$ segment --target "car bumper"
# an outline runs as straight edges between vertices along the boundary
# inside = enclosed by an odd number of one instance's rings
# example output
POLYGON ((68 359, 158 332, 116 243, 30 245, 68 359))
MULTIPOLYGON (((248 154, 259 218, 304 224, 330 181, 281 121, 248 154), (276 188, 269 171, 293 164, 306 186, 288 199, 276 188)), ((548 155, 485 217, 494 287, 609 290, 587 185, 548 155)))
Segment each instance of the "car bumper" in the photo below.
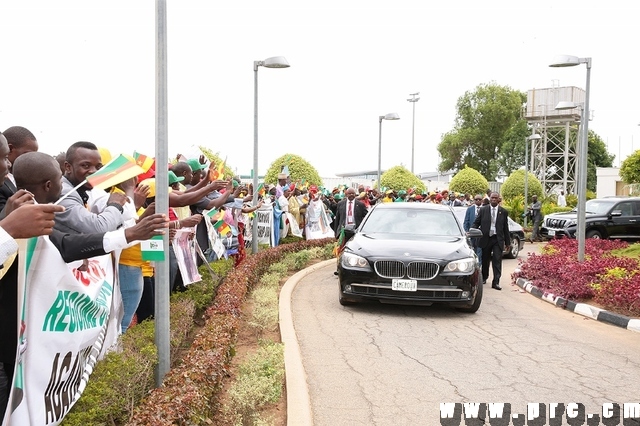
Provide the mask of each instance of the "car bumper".
POLYGON ((549 240, 554 239, 571 238, 571 239, 575 238, 576 228, 553 229, 549 228, 541 228, 540 234, 544 238, 549 240))
POLYGON ((434 303, 446 303, 456 306, 464 306, 472 304, 475 298, 480 274, 478 269, 470 275, 437 277, 432 280, 418 280, 416 291, 398 291, 392 289, 392 280, 382 278, 371 272, 364 272, 347 269, 339 266, 338 270, 339 274, 340 290, 344 298, 353 301, 376 300, 383 303, 430 305, 434 303))

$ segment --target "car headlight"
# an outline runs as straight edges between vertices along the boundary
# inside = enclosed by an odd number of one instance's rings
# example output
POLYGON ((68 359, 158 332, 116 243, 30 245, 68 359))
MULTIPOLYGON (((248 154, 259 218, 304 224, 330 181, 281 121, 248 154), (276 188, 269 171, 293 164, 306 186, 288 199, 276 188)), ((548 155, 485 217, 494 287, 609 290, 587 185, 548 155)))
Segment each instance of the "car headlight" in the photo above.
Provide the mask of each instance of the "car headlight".
POLYGON ((365 269, 370 270, 369 262, 363 257, 347 252, 343 252, 341 260, 343 267, 352 268, 361 268, 365 269))
POLYGON ((565 229, 566 227, 575 226, 577 224, 577 220, 573 219, 571 220, 567 220, 565 224, 565 229))
POLYGON ((476 266, 476 260, 473 258, 466 258, 454 261, 447 264, 444 269, 442 273, 469 273, 473 271, 476 266))

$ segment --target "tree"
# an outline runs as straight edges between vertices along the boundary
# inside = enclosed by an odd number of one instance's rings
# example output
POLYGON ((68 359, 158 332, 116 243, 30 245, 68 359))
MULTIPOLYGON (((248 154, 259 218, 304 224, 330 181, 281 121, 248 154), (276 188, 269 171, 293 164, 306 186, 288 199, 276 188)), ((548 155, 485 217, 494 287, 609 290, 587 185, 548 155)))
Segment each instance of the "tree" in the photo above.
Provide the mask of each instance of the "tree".
POLYGON ((277 184, 277 175, 282 172, 283 168, 287 165, 289 172, 291 182, 304 181, 305 184, 322 186, 322 181, 316 169, 311 164, 301 157, 293 154, 285 154, 273 161, 266 173, 264 179, 265 183, 272 184, 277 184))
MULTIPOLYGON (((474 92, 467 92, 457 101, 457 114, 454 129, 443 136, 438 148, 442 160, 438 167, 440 171, 461 170, 465 164, 478 171, 489 180, 494 180, 503 165, 500 160, 503 146, 507 137, 511 135, 510 131, 518 122, 524 120, 520 117, 522 105, 526 100, 525 94, 505 86, 499 86, 495 84, 484 84, 477 87, 474 92)), ((502 163, 505 163, 506 156, 502 155, 502 163)))
POLYGON ((597 184, 597 167, 612 167, 613 165, 614 155, 609 154, 605 143, 595 132, 589 131, 588 140, 588 152, 587 159, 588 163, 587 172, 587 189, 595 192, 597 184))
POLYGON ((640 183, 640 150, 636 150, 636 151, 627 157, 622 163, 620 169, 620 176, 625 183, 630 184, 635 184, 640 183))
MULTIPOLYGON (((501 187, 500 191, 503 198, 506 199, 512 199, 524 195, 524 181, 525 171, 521 169, 513 172, 505 181, 501 187)), ((540 199, 544 198, 544 191, 541 183, 533 173, 528 172, 527 187, 527 194, 530 199, 532 195, 537 195, 540 199)))
POLYGON ((399 190, 406 190, 412 188, 418 193, 423 193, 425 190, 425 185, 419 178, 403 166, 395 166, 383 173, 380 180, 382 187, 384 187, 398 191, 399 190))
POLYGON ((500 168, 504 175, 509 176, 514 170, 518 169, 525 165, 526 140, 532 133, 531 129, 525 120, 518 120, 505 134, 502 148, 497 160, 500 168))
POLYGON ((479 194, 484 194, 489 187, 488 181, 476 170, 465 165, 465 167, 456 174, 451 180, 449 184, 449 189, 456 192, 474 195, 479 194))

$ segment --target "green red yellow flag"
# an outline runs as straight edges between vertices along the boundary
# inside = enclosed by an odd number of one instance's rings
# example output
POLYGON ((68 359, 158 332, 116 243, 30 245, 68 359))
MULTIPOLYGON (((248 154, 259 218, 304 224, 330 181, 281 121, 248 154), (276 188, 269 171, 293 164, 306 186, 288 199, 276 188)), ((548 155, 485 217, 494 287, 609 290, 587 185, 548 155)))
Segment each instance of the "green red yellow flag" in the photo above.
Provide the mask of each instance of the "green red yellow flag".
POLYGON ((263 196, 266 194, 266 191, 264 187, 264 183, 260 183, 258 186, 257 191, 258 195, 263 196))
POLYGON ((213 210, 209 210, 206 214, 210 219, 213 223, 215 223, 224 218, 225 213, 226 212, 215 209, 211 209, 213 210))
POLYGON ((136 151, 134 151, 133 156, 134 159, 137 165, 138 165, 142 168, 145 173, 151 168, 155 161, 155 159, 139 153, 136 151))
POLYGON ((99 170, 86 178, 86 181, 94 188, 104 189, 118 184, 126 180, 134 177, 145 172, 136 162, 132 157, 122 154, 119 155, 119 156, 113 159, 99 170))
POLYGON ((218 232, 221 236, 226 236, 231 230, 230 226, 223 220, 220 220, 215 223, 214 222, 214 227, 218 232))
POLYGON ((216 169, 210 170, 210 181, 214 181, 219 179, 223 179, 224 175, 224 167, 226 162, 226 158, 224 162, 218 163, 218 165, 216 169))

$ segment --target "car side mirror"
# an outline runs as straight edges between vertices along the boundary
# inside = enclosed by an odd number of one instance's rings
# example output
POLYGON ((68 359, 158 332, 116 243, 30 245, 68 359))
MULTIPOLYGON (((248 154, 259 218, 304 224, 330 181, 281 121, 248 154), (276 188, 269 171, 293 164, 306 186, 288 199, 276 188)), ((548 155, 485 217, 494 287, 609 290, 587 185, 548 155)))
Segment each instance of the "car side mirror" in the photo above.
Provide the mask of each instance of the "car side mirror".
POLYGON ((356 229, 355 225, 351 224, 347 225, 345 225, 344 230, 345 239, 348 241, 356 233, 356 229))
POLYGON ((620 210, 613 210, 610 214, 610 216, 615 217, 623 216, 622 215, 622 211, 620 210))
POLYGON ((470 228, 468 232, 467 231, 467 236, 470 238, 479 238, 483 236, 483 234, 481 230, 476 228, 470 228))

